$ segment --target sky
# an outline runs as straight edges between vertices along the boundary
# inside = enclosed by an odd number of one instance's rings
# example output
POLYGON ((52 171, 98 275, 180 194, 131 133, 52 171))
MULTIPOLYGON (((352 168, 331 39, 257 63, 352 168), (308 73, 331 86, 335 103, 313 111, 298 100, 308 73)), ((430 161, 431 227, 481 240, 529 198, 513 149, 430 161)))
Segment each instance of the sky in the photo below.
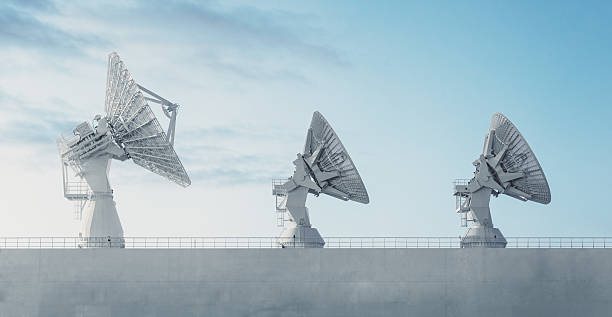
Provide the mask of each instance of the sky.
POLYGON ((312 223, 324 236, 458 236, 465 232, 455 211, 452 180, 472 177, 472 161, 479 156, 492 113, 503 112, 522 132, 541 163, 551 188, 552 201, 548 206, 501 196, 491 200, 492 221, 507 236, 612 236, 612 208, 607 198, 612 189, 612 109, 612 3, 605 1, 303 1, 178 1, 92 1, 75 3, 59 1, 1 1, 0 6, 0 178, 0 236, 77 236, 80 226, 71 203, 63 198, 60 162, 55 142, 59 135, 103 112, 108 53, 117 51, 137 82, 181 106, 177 122, 175 148, 192 179, 192 185, 185 189, 130 162, 114 161, 109 174, 125 236, 277 236, 282 229, 277 226, 270 180, 291 176, 294 157, 301 150, 313 111, 319 111, 327 118, 351 155, 368 190, 371 202, 366 205, 324 196, 307 198, 312 223))

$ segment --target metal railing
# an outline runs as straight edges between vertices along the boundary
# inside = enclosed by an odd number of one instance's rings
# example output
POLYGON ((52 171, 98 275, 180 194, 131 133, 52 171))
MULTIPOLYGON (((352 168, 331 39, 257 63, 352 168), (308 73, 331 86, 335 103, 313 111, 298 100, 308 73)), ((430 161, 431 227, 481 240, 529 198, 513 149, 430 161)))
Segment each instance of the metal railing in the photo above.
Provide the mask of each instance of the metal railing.
POLYGON ((325 248, 460 248, 460 237, 325 237, 325 248))
MULTIPOLYGON (((129 237, 117 238, 101 237, 83 239, 78 237, 0 237, 0 249, 13 249, 30 248, 37 249, 58 248, 62 249, 83 248, 105 248, 112 247, 141 249, 145 248, 164 249, 201 248, 205 249, 224 248, 242 249, 251 248, 281 248, 278 237, 129 237)), ((460 237, 326 237, 324 248, 460 248, 460 237)), ((507 237, 507 248, 612 248, 612 237, 507 237)), ((291 243, 284 245, 291 249, 291 243)))
POLYGON ((505 237, 508 243, 506 248, 612 248, 612 237, 505 237))

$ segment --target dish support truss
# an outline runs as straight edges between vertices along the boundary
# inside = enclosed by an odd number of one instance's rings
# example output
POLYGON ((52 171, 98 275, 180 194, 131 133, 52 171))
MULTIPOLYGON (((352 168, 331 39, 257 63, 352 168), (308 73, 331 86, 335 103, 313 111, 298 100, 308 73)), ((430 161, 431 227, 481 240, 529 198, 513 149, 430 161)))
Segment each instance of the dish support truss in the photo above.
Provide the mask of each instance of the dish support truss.
POLYGON ((166 141, 173 146, 174 142, 176 123, 177 114, 179 106, 178 104, 169 101, 148 89, 138 84, 137 85, 140 89, 152 97, 145 96, 144 99, 148 101, 156 103, 161 105, 161 108, 165 116, 170 120, 166 136, 166 141))

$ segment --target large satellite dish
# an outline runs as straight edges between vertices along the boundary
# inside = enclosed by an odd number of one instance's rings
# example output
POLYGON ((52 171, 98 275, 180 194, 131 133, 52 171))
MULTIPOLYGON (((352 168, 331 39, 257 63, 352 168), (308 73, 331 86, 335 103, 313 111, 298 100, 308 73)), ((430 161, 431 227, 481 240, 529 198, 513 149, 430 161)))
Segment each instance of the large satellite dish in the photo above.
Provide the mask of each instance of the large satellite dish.
POLYGON ((112 52, 109 56, 105 106, 106 116, 96 115, 92 123, 84 122, 77 126, 70 137, 61 136, 57 142, 63 169, 64 194, 67 199, 77 201, 80 219, 84 213, 81 235, 85 246, 123 246, 123 231, 113 199, 113 193, 108 180, 108 171, 111 159, 125 160, 131 159, 137 164, 163 177, 184 187, 189 186, 191 182, 173 147, 178 104, 170 102, 151 91, 137 84, 118 55, 112 52), (164 113, 170 120, 168 134, 165 133, 149 106, 149 101, 160 104, 164 113))
POLYGON ((470 220, 473 224, 461 241, 461 247, 506 247, 506 241, 499 229, 493 227, 489 205, 491 195, 497 196, 503 194, 524 201, 532 201, 544 204, 550 203, 551 199, 550 189, 543 171, 535 155, 522 135, 511 121, 501 113, 495 113, 492 118, 489 132, 485 138, 483 152, 473 164, 476 168, 473 178, 469 181, 456 183, 454 194, 457 198, 457 212, 461 213, 464 227, 470 220))
POLYGON ((354 164, 345 148, 329 123, 319 112, 314 112, 310 127, 307 132, 305 145, 303 153, 298 153, 294 162, 295 168, 294 174, 287 181, 274 185, 273 193, 277 198, 277 210, 289 215, 289 226, 281 233, 280 244, 284 247, 323 247, 325 243, 317 229, 311 227, 308 210, 305 206, 306 199, 308 193, 318 195, 322 193, 345 201, 351 200, 365 204, 369 203, 369 197, 364 184, 354 164))

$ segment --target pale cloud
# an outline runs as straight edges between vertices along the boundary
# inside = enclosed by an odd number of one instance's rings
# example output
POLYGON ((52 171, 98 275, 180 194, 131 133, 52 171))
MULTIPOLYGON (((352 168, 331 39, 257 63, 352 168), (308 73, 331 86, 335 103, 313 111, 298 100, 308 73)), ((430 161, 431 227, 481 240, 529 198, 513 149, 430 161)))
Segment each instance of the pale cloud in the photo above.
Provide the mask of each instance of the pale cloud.
POLYGON ((295 66, 304 63, 312 63, 341 68, 349 63, 342 54, 329 45, 306 40, 302 35, 319 31, 309 24, 309 18, 282 11, 267 11, 251 7, 224 7, 211 2, 172 1, 102 2, 84 2, 76 3, 38 1, 34 3, 24 2, 8 2, 0 6, 0 37, 7 48, 14 47, 44 53, 46 58, 78 57, 93 62, 93 58, 119 48, 124 53, 150 54, 149 59, 156 64, 189 65, 191 69, 205 69, 220 74, 251 80, 291 80, 307 82, 309 78, 295 66))
MULTIPOLYGON (((59 134, 70 130, 80 122, 89 120, 102 109, 105 54, 120 47, 120 53, 127 51, 128 65, 137 65, 141 68, 135 78, 170 91, 175 80, 183 85, 190 82, 196 87, 203 84, 191 74, 204 72, 238 78, 243 81, 291 81, 308 83, 308 76, 291 65, 301 63, 312 63, 340 67, 347 63, 334 48, 302 39, 298 31, 316 32, 308 22, 312 17, 281 11, 267 11, 251 7, 222 7, 214 3, 161 1, 157 2, 84 2, 76 4, 57 1, 42 1, 26 2, 17 1, 0 4, 0 38, 6 46, 2 58, 10 61, 6 67, 11 74, 0 75, 0 132, 5 138, 0 142, 35 146, 54 145, 59 134), (148 69, 130 61, 147 55, 147 63, 156 67, 148 69)), ((253 182, 268 182, 270 178, 286 174, 291 162, 274 156, 274 152, 302 139, 301 135, 286 131, 281 127, 272 128, 257 123, 257 118, 247 121, 250 126, 237 128, 228 122, 212 127, 194 128, 195 118, 203 111, 193 108, 194 102, 186 101, 190 117, 180 115, 179 128, 184 124, 192 128, 178 131, 177 151, 195 182, 201 181, 212 186, 253 182)), ((54 152, 40 154, 40 159, 57 160, 54 152)), ((135 172, 132 179, 139 182, 148 181, 135 172)))
POLYGON ((290 160, 275 154, 280 151, 290 154, 299 150, 301 134, 283 132, 280 128, 236 127, 211 127, 185 131, 182 135, 184 139, 181 143, 181 156, 184 163, 187 167, 194 182, 201 182, 205 184, 218 184, 223 185, 243 183, 264 183, 269 184, 272 178, 288 176, 292 166, 290 160))
POLYGON ((0 90, 0 114, 2 125, 0 125, 0 135, 2 135, 0 143, 23 144, 29 144, 38 146, 41 144, 54 144, 59 132, 69 131, 79 122, 66 115, 66 101, 56 98, 50 98, 48 102, 43 105, 36 105, 16 97, 7 94, 0 90))
POLYGON ((65 31, 57 27, 50 23, 45 22, 38 16, 53 15, 60 14, 56 7, 52 2, 44 1, 7 1, 0 5, 0 39, 5 49, 13 47, 36 51, 40 53, 68 56, 81 55, 83 54, 82 48, 88 46, 106 44, 106 41, 97 37, 85 36, 65 31))

